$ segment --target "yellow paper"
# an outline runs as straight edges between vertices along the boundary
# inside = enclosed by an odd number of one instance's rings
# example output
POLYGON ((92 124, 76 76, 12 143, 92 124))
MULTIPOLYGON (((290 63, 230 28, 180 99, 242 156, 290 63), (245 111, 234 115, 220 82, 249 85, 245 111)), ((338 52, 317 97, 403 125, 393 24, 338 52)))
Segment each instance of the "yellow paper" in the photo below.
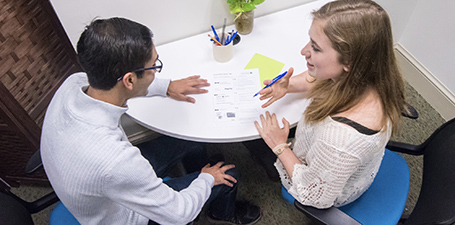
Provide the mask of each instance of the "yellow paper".
POLYGON ((256 53, 249 62, 244 69, 253 69, 257 68, 259 71, 261 84, 261 88, 262 87, 266 86, 263 84, 264 80, 270 80, 277 76, 281 71, 285 64, 275 60, 260 54, 256 53))

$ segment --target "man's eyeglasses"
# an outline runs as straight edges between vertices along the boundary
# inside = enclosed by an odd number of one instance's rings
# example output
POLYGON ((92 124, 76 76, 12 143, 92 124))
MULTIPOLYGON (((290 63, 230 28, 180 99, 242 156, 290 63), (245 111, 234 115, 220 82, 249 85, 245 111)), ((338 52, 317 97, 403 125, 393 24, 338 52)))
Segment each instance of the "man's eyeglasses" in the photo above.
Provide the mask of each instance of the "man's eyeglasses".
MULTIPOLYGON (((163 67, 163 64, 161 60, 160 59, 156 59, 158 60, 156 61, 154 66, 146 68, 137 69, 130 72, 137 72, 149 70, 156 70, 156 72, 160 73, 163 67)), ((117 79, 117 81, 121 81, 123 79, 124 75, 123 75, 117 79)))

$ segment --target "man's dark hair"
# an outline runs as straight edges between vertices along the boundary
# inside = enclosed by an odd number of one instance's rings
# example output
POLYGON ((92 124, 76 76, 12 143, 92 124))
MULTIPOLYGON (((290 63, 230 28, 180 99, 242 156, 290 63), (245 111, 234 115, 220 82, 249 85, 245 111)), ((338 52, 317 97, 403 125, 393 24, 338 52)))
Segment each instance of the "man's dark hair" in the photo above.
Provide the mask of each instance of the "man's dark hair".
MULTIPOLYGON (((111 18, 109 19, 98 19, 91 22, 85 29, 81 35, 77 45, 78 58, 83 68, 87 74, 90 85, 94 88, 105 90, 109 90, 115 86, 118 78, 131 71, 145 67, 146 62, 152 58, 152 40, 153 34, 147 27, 138 23, 122 18, 111 18)), ((143 72, 135 72, 140 79, 143 75, 143 72)))

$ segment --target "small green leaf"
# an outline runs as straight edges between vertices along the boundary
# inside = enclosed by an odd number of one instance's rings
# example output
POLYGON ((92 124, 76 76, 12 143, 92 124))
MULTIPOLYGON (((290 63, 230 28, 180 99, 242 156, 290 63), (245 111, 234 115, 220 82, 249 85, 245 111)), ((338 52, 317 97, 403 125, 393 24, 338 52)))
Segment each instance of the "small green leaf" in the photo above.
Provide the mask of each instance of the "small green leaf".
POLYGON ((237 7, 231 9, 230 7, 230 12, 231 14, 235 14, 243 12, 243 10, 241 8, 237 7))
POLYGON ((251 3, 245 3, 242 9, 244 11, 250 11, 256 9, 255 5, 251 3))
POLYGON ((264 2, 264 0, 226 0, 226 1, 229 5, 229 9, 231 14, 237 14, 236 19, 242 12, 251 11, 255 9, 256 9, 256 5, 258 5, 264 2))
POLYGON ((258 5, 264 2, 264 0, 251 0, 251 3, 255 5, 258 5))

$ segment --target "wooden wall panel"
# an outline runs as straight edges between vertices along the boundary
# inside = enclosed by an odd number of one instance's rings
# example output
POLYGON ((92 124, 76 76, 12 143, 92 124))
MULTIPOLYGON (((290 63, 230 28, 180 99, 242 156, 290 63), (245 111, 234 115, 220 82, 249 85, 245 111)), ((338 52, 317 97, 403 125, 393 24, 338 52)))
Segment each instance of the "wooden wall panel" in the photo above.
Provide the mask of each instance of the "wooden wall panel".
POLYGON ((46 109, 53 95, 63 81, 71 74, 82 70, 77 61, 75 52, 49 1, 45 0, 0 0, 0 124, 0 175, 13 186, 17 186, 21 182, 47 182, 43 169, 31 175, 24 173, 25 166, 29 158, 39 147, 40 132, 46 109))

